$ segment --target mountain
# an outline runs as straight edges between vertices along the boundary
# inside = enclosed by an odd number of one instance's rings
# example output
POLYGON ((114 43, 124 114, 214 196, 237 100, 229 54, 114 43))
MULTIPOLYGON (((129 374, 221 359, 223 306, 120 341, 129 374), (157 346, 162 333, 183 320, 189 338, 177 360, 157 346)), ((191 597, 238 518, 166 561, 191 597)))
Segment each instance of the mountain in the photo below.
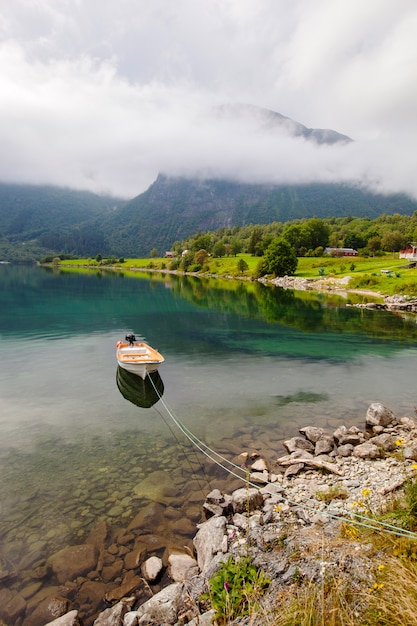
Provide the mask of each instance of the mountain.
MULTIPOLYGON (((300 218, 353 216, 375 218, 382 214, 400 213, 410 215, 417 210, 417 202, 404 195, 377 195, 363 188, 340 184, 309 184, 289 185, 240 183, 229 180, 171 177, 160 174, 147 191, 129 201, 99 196, 92 193, 54 187, 0 184, 0 260, 35 260, 48 254, 69 254, 81 256, 95 256, 99 253, 106 256, 124 257, 147 256, 154 247, 162 254, 176 241, 184 239, 197 232, 227 227, 269 223, 273 221, 284 222, 300 218)), ((318 129, 310 128, 277 112, 245 104, 228 104, 216 108, 213 112, 219 123, 232 124, 236 122, 240 133, 264 132, 278 139, 284 135, 320 144, 348 144, 353 139, 330 129, 318 129)))
POLYGON ((284 133, 292 137, 302 137, 307 140, 317 144, 334 144, 339 143, 344 144, 349 143, 353 140, 347 136, 330 129, 319 129, 309 128, 302 124, 292 119, 272 110, 248 104, 240 103, 231 103, 216 107, 214 111, 215 116, 220 120, 230 123, 239 123, 243 127, 250 128, 255 131, 272 135, 275 133, 280 134, 284 133))
POLYGON ((73 239, 72 249, 67 251, 80 255, 82 249, 90 249, 103 246, 102 234, 94 229, 95 220, 102 219, 123 205, 125 201, 111 197, 103 197, 90 192, 50 186, 24 185, 0 183, 0 259, 9 260, 35 260, 46 253, 66 251, 69 234, 73 239))
POLYGON ((300 218, 353 216, 375 218, 382 214, 402 213, 410 215, 417 210, 417 202, 402 194, 378 195, 364 189, 338 184, 278 185, 263 185, 243 184, 222 180, 202 180, 167 177, 160 175, 150 188, 107 217, 101 224, 102 231, 106 233, 107 246, 115 256, 148 256, 151 249, 156 248, 162 255, 175 241, 184 239, 198 231, 215 230, 222 227, 242 226, 248 224, 265 224, 274 221, 284 222, 300 218))

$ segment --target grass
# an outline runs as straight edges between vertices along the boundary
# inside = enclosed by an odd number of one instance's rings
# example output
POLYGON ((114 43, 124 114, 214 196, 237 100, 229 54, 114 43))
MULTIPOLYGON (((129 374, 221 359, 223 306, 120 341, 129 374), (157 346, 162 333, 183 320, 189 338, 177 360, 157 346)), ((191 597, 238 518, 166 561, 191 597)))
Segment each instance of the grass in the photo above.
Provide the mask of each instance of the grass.
MULTIPOLYGON (((330 572, 321 580, 307 581, 302 585, 291 589, 280 599, 279 607, 275 606, 273 621, 265 622, 280 626, 361 626, 414 626, 417 622, 417 539, 400 537, 380 532, 362 529, 350 525, 353 531, 351 535, 344 529, 344 538, 353 541, 357 547, 362 542, 367 546, 368 554, 373 556, 374 567, 368 579, 351 578, 344 576, 342 569, 330 572)), ((414 478, 407 481, 402 498, 393 499, 390 508, 376 515, 375 519, 388 521, 393 525, 410 530, 417 530, 417 480, 414 478)))
POLYGON ((388 557, 384 564, 376 568, 375 582, 369 586, 358 585, 356 581, 342 575, 330 575, 319 581, 309 581, 304 585, 291 587, 280 596, 278 606, 264 616, 265 625, 287 626, 415 626, 417 611, 417 566, 412 563, 403 563, 392 557, 388 557))
MULTIPOLYGON (((347 276, 352 277, 347 288, 371 291, 385 295, 401 294, 412 296, 417 296, 417 269, 404 269, 405 261, 396 255, 389 254, 381 257, 346 257, 342 258, 322 257, 302 257, 298 259, 298 265, 295 277, 319 279, 318 278, 340 279, 347 276)), ((203 275, 213 275, 252 278, 255 274, 256 268, 259 262, 259 257, 254 257, 248 254, 240 254, 235 257, 210 258, 199 273, 203 275), (238 259, 242 259, 248 264, 248 269, 242 274, 238 269, 238 259)), ((169 270, 171 263, 171 259, 161 258, 126 258, 122 264, 118 262, 111 266, 126 272, 130 270, 147 269, 169 270)), ((97 263, 94 259, 64 260, 60 265, 67 267, 78 267, 82 265, 97 268, 104 268, 109 266, 97 263)))
MULTIPOLYGON (((279 585, 267 592, 269 581, 262 572, 255 568, 248 557, 235 560, 231 557, 220 568, 209 582, 209 592, 203 597, 216 611, 217 624, 228 624, 238 617, 249 616, 249 620, 242 623, 270 626, 415 626, 417 611, 417 539, 400 537, 378 531, 350 525, 354 533, 345 532, 342 537, 325 538, 323 534, 318 543, 303 548, 301 559, 306 559, 310 552, 313 576, 305 575, 297 569, 291 582, 279 585), (313 566, 316 558, 322 565, 319 570, 313 566), (346 558, 347 567, 338 564, 340 559, 343 564, 346 558), (362 563, 361 546, 365 558, 362 563)), ((392 500, 391 511, 384 510, 371 518, 384 520, 390 512, 394 512, 401 528, 417 529, 417 478, 407 481, 403 496, 392 500)), ((363 491, 364 498, 371 491, 367 489, 363 491)))

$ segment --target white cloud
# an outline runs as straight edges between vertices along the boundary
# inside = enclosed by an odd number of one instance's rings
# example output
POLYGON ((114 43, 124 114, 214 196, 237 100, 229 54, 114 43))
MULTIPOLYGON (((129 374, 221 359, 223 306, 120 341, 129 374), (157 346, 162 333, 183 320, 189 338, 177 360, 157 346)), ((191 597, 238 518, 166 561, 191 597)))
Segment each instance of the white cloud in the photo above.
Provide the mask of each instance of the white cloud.
POLYGON ((370 0, 366 3, 355 0, 237 0, 155 0, 151 3, 144 0, 39 0, 36 4, 27 0, 0 0, 0 142, 0 180, 49 183, 131 196, 143 192, 161 170, 172 175, 217 174, 255 182, 293 182, 315 180, 364 181, 383 191, 405 191, 417 197, 415 142, 417 131, 417 7, 414 0, 370 0), (354 137, 356 143, 340 147, 317 147, 303 140, 256 132, 248 121, 220 122, 209 114, 214 105, 237 101, 268 107, 309 126, 331 128, 354 137))

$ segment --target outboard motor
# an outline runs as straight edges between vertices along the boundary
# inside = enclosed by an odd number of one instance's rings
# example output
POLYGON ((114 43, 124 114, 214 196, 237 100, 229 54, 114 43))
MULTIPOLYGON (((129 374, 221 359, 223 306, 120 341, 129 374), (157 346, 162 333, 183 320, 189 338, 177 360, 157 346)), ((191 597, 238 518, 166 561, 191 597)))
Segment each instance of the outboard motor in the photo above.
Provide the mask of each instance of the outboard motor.
POLYGON ((128 341, 130 346, 132 346, 136 340, 136 336, 132 333, 131 334, 127 334, 125 337, 125 340, 128 341))

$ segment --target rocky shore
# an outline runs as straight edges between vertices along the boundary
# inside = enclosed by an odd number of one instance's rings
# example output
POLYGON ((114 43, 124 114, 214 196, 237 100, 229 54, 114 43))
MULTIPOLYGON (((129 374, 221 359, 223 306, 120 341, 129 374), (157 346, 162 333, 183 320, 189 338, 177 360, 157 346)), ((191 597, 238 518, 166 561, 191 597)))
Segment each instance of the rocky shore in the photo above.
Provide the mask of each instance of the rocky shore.
POLYGON ((347 276, 341 279, 333 278, 308 278, 285 276, 266 281, 261 280, 261 282, 267 282, 279 287, 296 290, 307 291, 305 290, 336 292, 348 292, 362 294, 368 297, 371 297, 379 301, 373 301, 352 305, 361 308, 366 308, 392 311, 417 313, 417 298, 400 295, 384 296, 376 292, 352 289, 348 289, 348 285, 351 277, 347 276))
MULTIPOLYGON (((270 578, 271 584, 262 599, 256 615, 251 616, 251 625, 270 623, 266 619, 296 580, 317 581, 336 572, 359 592, 373 585, 377 575, 377 563, 370 547, 356 540, 355 523, 365 524, 370 511, 382 510, 392 498, 400 496, 406 480, 416 474, 417 448, 417 424, 414 417, 397 417, 385 406, 373 402, 365 415, 363 428, 341 426, 331 433, 313 425, 300 428, 300 434, 283 442, 286 453, 270 463, 258 453, 243 451, 234 459, 243 469, 243 483, 229 494, 215 488, 207 495, 193 541, 183 546, 158 543, 153 532, 159 504, 152 503, 142 509, 127 527, 112 529, 104 522, 98 523, 84 543, 64 549, 50 556, 39 576, 48 570, 56 582, 42 601, 22 618, 22 598, 0 590, 0 617, 7 626, 86 626, 120 626, 189 624, 193 626, 212 623, 214 613, 201 598, 211 577, 222 561, 249 555, 254 564, 270 578), (80 616, 94 613, 96 606, 96 615, 86 621, 80 616), (352 532, 343 534, 347 527, 352 532)), ((250 623, 242 618, 235 623, 250 623)))

